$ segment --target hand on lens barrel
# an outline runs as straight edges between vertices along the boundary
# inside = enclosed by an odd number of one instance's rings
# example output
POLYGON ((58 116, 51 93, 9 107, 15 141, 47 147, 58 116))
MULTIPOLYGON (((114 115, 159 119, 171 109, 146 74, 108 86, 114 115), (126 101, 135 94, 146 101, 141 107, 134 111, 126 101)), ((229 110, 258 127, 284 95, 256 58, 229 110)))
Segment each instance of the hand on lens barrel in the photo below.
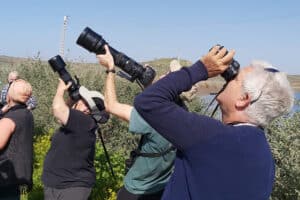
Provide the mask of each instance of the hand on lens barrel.
POLYGON ((101 54, 97 55, 97 57, 99 61, 99 63, 105 67, 109 70, 114 68, 114 60, 110 52, 108 45, 106 45, 104 46, 105 50, 106 53, 105 54, 101 54))
POLYGON ((205 55, 200 59, 205 66, 207 70, 209 79, 211 77, 212 77, 216 76, 222 73, 228 68, 230 63, 231 63, 235 53, 235 51, 233 50, 229 51, 226 55, 227 49, 225 48, 220 49, 220 45, 216 45, 205 55))
POLYGON ((68 90, 68 89, 71 85, 73 83, 70 82, 66 85, 63 80, 59 78, 59 83, 57 89, 58 92, 62 92, 62 93, 67 90, 68 90))

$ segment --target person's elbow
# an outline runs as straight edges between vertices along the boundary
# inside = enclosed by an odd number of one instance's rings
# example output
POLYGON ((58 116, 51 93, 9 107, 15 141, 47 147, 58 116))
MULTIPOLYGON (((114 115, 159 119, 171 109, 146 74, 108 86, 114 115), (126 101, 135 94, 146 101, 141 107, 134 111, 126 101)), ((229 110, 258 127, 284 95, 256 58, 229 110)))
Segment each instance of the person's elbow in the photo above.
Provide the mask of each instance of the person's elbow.
POLYGON ((53 114, 55 117, 60 116, 64 109, 62 108, 64 107, 58 104, 53 104, 52 106, 52 110, 53 114))
POLYGON ((120 111, 120 107, 121 109, 120 105, 122 105, 117 101, 105 101, 105 108, 106 112, 111 113, 109 114, 117 115, 120 111))
POLYGON ((105 99, 104 104, 105 102, 105 109, 108 113, 115 114, 115 111, 116 113, 122 104, 117 100, 115 99, 109 99, 111 100, 105 99))
POLYGON ((69 116, 69 112, 70 112, 68 107, 66 106, 53 106, 52 109, 54 117, 58 120, 59 123, 65 125, 67 123, 69 116))

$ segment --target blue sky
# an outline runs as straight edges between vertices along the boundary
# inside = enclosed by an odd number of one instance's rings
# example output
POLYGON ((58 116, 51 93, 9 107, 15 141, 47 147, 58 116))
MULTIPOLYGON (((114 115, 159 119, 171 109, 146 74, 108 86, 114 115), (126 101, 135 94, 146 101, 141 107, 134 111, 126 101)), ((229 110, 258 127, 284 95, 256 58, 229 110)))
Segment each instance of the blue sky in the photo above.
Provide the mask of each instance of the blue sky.
POLYGON ((300 1, 279 0, 225 1, 200 1, 158 0, 144 1, 140 0, 124 1, 76 1, 50 0, 52 1, 31 0, 21 1, 11 0, 1 2, 0 21, 1 26, 0 37, 0 55, 24 57, 34 57, 39 51, 42 59, 47 59, 58 54, 63 27, 63 19, 64 15, 70 16, 65 39, 65 57, 70 60, 96 62, 95 55, 89 53, 84 49, 76 45, 76 39, 84 28, 88 26, 98 33, 115 48, 140 62, 165 57, 178 57, 192 61, 195 61, 205 54, 211 46, 218 43, 224 45, 229 49, 236 49, 235 59, 239 61, 242 66, 246 66, 251 60, 262 59, 270 62, 281 70, 291 74, 300 74, 299 60, 300 56, 300 1))

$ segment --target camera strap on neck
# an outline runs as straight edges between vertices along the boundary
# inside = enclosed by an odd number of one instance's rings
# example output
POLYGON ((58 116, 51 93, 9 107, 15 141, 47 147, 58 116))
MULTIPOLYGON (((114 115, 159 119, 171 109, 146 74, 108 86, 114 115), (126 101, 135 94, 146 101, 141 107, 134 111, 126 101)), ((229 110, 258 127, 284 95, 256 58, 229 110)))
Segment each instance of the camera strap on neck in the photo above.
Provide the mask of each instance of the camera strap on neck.
MULTIPOLYGON (((220 93, 224 91, 228 83, 227 81, 222 87, 220 91, 216 94, 209 104, 204 112, 204 114, 205 116, 210 107, 214 102, 220 93)), ((219 104, 217 104, 214 109, 213 112, 212 112, 210 117, 213 117, 219 106, 219 104)))

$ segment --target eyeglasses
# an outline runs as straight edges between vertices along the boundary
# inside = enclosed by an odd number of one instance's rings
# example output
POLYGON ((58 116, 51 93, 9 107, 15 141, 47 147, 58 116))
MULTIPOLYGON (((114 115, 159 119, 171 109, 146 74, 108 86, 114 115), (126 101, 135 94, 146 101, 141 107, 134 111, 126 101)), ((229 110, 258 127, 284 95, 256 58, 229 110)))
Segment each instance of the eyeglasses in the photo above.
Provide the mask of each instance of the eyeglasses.
POLYGON ((280 72, 280 71, 274 68, 264 68, 265 71, 274 73, 279 72, 280 72))

